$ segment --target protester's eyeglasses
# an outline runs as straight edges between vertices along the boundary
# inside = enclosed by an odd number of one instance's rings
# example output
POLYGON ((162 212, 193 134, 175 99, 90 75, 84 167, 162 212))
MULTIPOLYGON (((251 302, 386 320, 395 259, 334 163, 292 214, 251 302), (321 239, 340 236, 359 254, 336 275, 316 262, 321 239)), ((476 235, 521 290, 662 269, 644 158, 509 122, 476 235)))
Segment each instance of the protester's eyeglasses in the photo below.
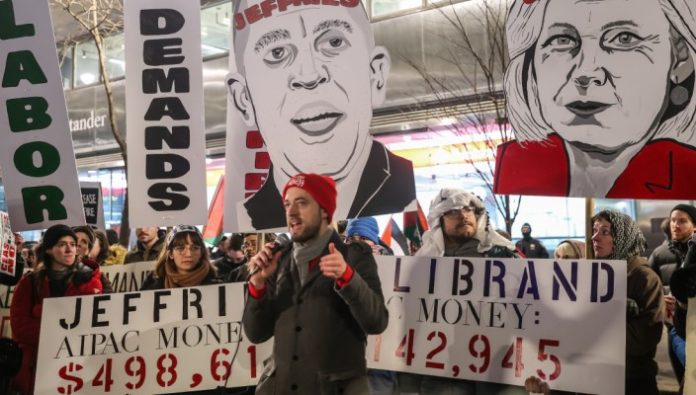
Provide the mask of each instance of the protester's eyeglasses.
POLYGON ((177 253, 182 254, 187 250, 191 252, 192 253, 199 253, 201 250, 201 246, 193 244, 194 245, 182 246, 176 246, 172 249, 177 253))
POLYGON ((462 215, 473 213, 475 212, 475 208, 470 206, 466 206, 459 209, 455 209, 449 210, 443 214, 447 217, 450 218, 456 218, 462 215))

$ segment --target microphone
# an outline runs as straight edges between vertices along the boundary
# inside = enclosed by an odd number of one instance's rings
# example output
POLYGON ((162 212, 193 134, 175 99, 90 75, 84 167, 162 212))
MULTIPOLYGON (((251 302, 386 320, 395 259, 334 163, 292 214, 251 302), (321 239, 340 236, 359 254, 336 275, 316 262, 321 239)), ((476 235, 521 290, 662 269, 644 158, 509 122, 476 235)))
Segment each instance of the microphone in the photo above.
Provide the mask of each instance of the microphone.
MULTIPOLYGON (((290 245, 293 241, 284 233, 280 233, 274 241, 271 250, 271 256, 275 255, 278 252, 284 249, 290 245)), ((247 278, 250 278, 261 270, 261 266, 256 266, 249 271, 247 278)))

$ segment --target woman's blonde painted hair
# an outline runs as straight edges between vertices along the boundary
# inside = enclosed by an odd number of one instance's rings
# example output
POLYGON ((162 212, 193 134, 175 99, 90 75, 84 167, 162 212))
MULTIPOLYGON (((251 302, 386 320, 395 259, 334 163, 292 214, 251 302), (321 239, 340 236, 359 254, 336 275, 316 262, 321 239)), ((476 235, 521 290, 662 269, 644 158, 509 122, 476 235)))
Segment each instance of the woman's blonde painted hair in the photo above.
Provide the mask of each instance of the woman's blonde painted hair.
MULTIPOLYGON (((521 142, 543 140, 554 131, 544 118, 538 98, 538 92, 533 61, 535 48, 541 33, 547 6, 550 2, 560 0, 538 0, 528 4, 521 0, 514 0, 508 14, 506 24, 506 33, 510 62, 504 78, 504 85, 507 101, 508 114, 516 139, 521 142)), ((657 0, 670 25, 674 35, 683 39, 692 61, 696 61, 696 3, 692 0, 657 0)), ((672 116, 661 121, 658 126, 654 138, 669 138, 696 146, 696 101, 693 86, 688 102, 672 116)), ((665 114, 675 112, 667 107, 665 114)))

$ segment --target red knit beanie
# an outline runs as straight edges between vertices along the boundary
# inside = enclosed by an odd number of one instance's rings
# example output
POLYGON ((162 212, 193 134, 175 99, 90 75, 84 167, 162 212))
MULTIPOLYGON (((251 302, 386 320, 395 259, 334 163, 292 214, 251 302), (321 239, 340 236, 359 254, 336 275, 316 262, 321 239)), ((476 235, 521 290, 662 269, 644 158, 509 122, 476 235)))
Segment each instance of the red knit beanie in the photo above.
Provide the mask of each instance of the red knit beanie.
POLYGON ((300 173, 291 178, 284 187, 282 195, 284 201, 287 190, 292 187, 300 188, 308 192, 319 205, 328 215, 328 222, 331 223, 336 207, 336 202, 337 194, 335 181, 331 177, 310 173, 300 173))

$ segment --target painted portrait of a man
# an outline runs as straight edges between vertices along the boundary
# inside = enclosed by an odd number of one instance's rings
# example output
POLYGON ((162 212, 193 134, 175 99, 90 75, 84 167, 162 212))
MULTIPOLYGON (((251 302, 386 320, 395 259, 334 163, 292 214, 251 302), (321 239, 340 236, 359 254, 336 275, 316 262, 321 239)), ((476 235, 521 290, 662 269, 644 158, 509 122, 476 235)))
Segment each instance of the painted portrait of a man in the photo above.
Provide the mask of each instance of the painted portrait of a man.
POLYGON ((623 0, 585 1, 538 0, 534 1, 514 1, 509 11, 506 28, 511 62, 504 78, 509 118, 517 140, 497 147, 495 193, 623 198, 655 198, 672 199, 696 197, 693 169, 695 162, 696 101, 694 97, 694 59, 696 55, 696 16, 692 0, 623 0))
POLYGON ((282 227, 285 223, 283 207, 279 190, 296 173, 317 173, 336 179, 339 199, 336 218, 347 218, 403 211, 416 198, 412 163, 393 154, 381 144, 373 140, 369 132, 373 108, 384 101, 391 59, 385 48, 376 45, 367 15, 359 0, 326 0, 311 2, 268 0, 263 1, 243 0, 234 2, 233 37, 234 54, 237 71, 229 75, 227 82, 230 100, 248 127, 258 125, 272 163, 267 179, 260 190, 243 202, 243 209, 237 209, 237 214, 246 212, 254 229, 268 229, 282 227))

